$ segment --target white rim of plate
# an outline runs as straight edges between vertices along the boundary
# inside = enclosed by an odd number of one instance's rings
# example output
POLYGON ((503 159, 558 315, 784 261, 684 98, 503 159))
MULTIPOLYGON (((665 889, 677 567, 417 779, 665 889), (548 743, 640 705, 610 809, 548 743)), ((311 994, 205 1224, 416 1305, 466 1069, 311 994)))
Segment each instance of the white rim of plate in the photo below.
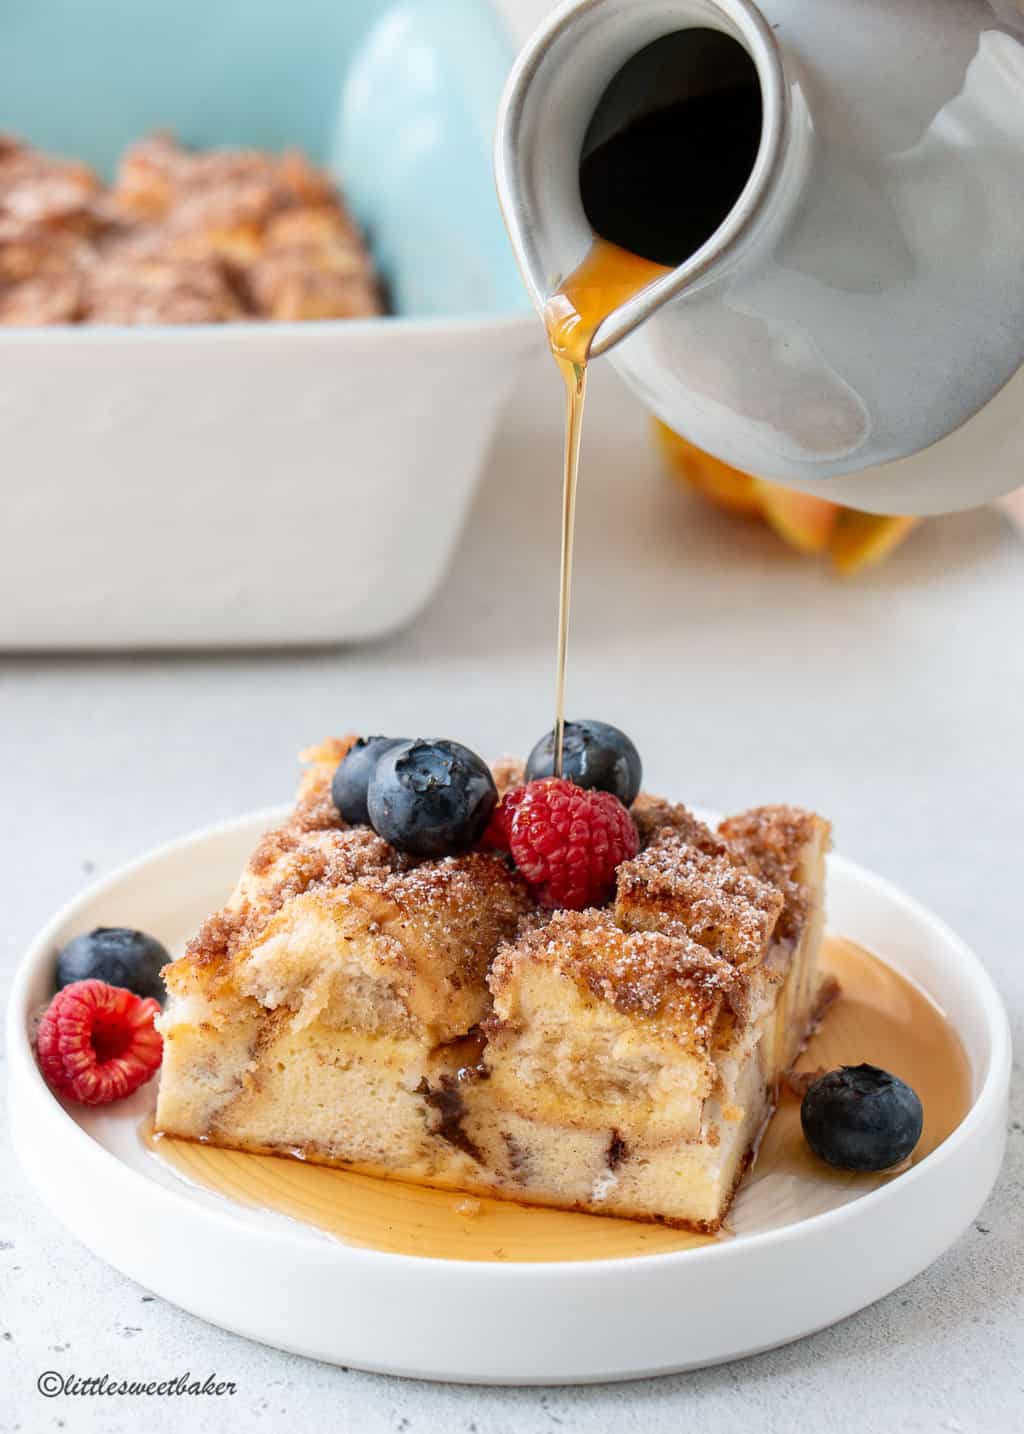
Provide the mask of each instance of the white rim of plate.
MULTIPOLYGON (((972 974, 991 1045, 988 1068, 966 1116, 949 1137, 919 1163, 893 1181, 840 1206, 775 1229, 705 1247, 584 1261, 513 1262, 458 1260, 390 1252, 332 1241, 326 1246, 344 1257, 380 1267, 381 1271, 430 1266, 457 1267, 464 1279, 517 1281, 572 1272, 577 1279, 598 1280, 610 1264, 619 1272, 667 1263, 689 1268, 744 1256, 745 1252, 799 1240, 808 1229, 836 1228, 863 1215, 867 1206, 881 1214, 897 1189, 931 1176, 972 1134, 1006 1087, 1011 1068, 1011 1042, 1008 1016, 994 984, 984 965, 952 928, 899 887, 854 862, 832 854, 829 865, 904 907, 955 951, 972 974)), ((227 838, 264 822, 268 828, 285 817, 291 807, 273 806, 218 823, 160 845, 117 868, 64 905, 37 935, 17 966, 8 1004, 8 1044, 11 1055, 11 1082, 20 1072, 60 1108, 71 1139, 87 1142, 92 1151, 121 1166, 121 1175, 152 1190, 155 1182, 123 1162, 86 1132, 50 1091, 39 1070, 29 1041, 29 988, 41 963, 52 958, 59 931, 72 921, 79 909, 149 866, 201 842, 227 838)), ((225 1198, 224 1210, 204 1205, 200 1213, 207 1219, 251 1233, 252 1229, 225 1198)), ((198 1212, 185 1179, 180 1190, 162 1184, 156 1187, 171 1202, 198 1212)), ((302 1245, 309 1236, 282 1226, 274 1238, 302 1245)))

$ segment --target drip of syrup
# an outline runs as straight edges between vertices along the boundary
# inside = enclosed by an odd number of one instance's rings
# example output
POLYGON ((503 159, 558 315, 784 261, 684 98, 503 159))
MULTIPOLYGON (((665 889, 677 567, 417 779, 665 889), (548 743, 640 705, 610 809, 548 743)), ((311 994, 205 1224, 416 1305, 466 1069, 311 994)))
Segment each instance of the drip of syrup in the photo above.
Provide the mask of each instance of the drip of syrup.
POLYGON ((550 349, 563 378, 566 391, 566 427, 564 462, 558 632, 556 663, 556 701, 554 774, 562 776, 564 729, 565 683, 570 607, 576 496, 589 349, 594 335, 605 318, 649 284, 671 272, 669 268, 641 257, 598 237, 583 262, 546 302, 544 316, 550 349))
MULTIPOLYGON (((527 1206, 508 1201, 462 1194, 281 1156, 252 1154, 153 1134, 151 1117, 144 1125, 141 1137, 155 1156, 190 1181, 244 1205, 272 1210, 315 1226, 351 1245, 429 1257, 481 1261, 533 1262, 603 1259, 696 1248, 767 1225, 805 1218, 865 1194, 900 1175, 900 1171, 866 1175, 832 1170, 814 1157, 802 1137, 798 1098, 785 1091, 760 1143, 754 1167, 742 1185, 722 1237, 705 1236, 656 1224, 527 1206)), ((971 1071, 954 1027, 921 990, 855 943, 830 936, 823 954, 823 969, 837 978, 842 991, 796 1066, 804 1072, 867 1061, 898 1074, 917 1090, 924 1108, 924 1133, 911 1161, 917 1164, 946 1139, 966 1116, 971 1104, 971 1071)))
POLYGON ((569 625, 575 510, 581 432, 589 352, 596 330, 615 310, 691 256, 717 230, 739 198, 754 165, 761 136, 762 106, 756 69, 741 45, 717 31, 695 28, 663 37, 636 54, 611 81, 595 110, 583 143, 579 168, 580 202, 596 237, 588 254, 545 303, 544 317, 550 349, 563 377, 567 394, 562 521, 558 639, 556 665, 555 776, 562 775, 566 657, 569 625))

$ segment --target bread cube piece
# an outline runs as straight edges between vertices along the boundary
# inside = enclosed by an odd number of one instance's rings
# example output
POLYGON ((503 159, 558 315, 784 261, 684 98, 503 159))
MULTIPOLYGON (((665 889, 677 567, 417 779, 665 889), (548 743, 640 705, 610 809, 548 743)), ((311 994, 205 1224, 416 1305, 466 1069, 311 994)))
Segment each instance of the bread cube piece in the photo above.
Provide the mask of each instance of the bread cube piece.
POLYGON ((730 850, 761 880, 769 883, 783 894, 783 906, 776 933, 779 939, 796 940, 810 916, 813 894, 820 889, 824 878, 823 861, 830 844, 831 826, 824 819, 803 809, 785 805, 758 807, 724 820, 719 827, 719 834, 730 850))
POLYGON ((741 972, 684 935, 623 931, 606 911, 562 912, 501 950, 489 977, 496 1011, 485 1027, 484 1080, 469 1084, 462 1096, 462 1124, 482 1167, 498 1177, 497 1191, 534 1203, 665 1221, 707 1230, 718 1228, 765 1112, 763 1073, 749 1051, 737 1086, 723 1090, 715 1053, 742 1041, 745 980, 741 972))
POLYGON ((710 855, 729 855, 728 844, 682 804, 675 804, 653 794, 640 792, 629 810, 639 832, 641 849, 646 848, 658 836, 667 829, 673 830, 689 844, 710 855))
POLYGON ((341 740, 314 750, 290 821, 262 838, 226 906, 207 921, 182 958, 164 970, 171 999, 161 1019, 165 1049, 156 1124, 162 1132, 248 1150, 301 1153, 308 1159, 353 1164, 428 1180, 444 1165, 455 1180, 470 1158, 440 1132, 446 1120, 438 1093, 472 1058, 464 1039, 490 1009, 485 975, 500 941, 511 934, 530 903, 524 884, 498 857, 481 853, 416 864, 364 827, 346 828, 330 800, 330 779, 351 741, 341 740))
POLYGON ((488 1096, 527 1117, 604 1130, 616 1125, 632 1138, 653 1132, 688 1140, 698 1134, 703 1104, 716 1080, 711 1055, 718 1019, 741 992, 736 971, 685 936, 624 932, 604 910, 556 913, 548 923, 501 949, 488 979, 494 998, 494 1015, 487 1025, 488 1096))
POLYGON ((644 850, 634 859, 619 866, 614 917, 625 929, 683 933, 740 970, 753 968, 762 961, 784 903, 782 893, 758 878, 728 851, 710 851, 692 841, 688 832, 667 826, 654 835, 644 850))
POLYGON ((823 928, 823 858, 830 828, 819 818, 790 809, 764 808, 733 819, 715 834, 682 809, 647 799, 647 850, 621 867, 615 912, 560 913, 501 949, 489 979, 495 1006, 483 1059, 487 1080, 464 1091, 462 1125, 482 1163, 527 1201, 661 1220, 705 1230, 718 1229, 776 1098, 781 1078, 814 1025, 822 1001, 817 963, 823 928))
POLYGON ((764 964, 765 979, 782 984, 775 1003, 771 1038, 766 1037, 766 1058, 777 1079, 791 1067, 837 989, 833 981, 822 978, 817 962, 825 931, 825 858, 831 844, 831 826, 826 820, 810 812, 790 806, 761 806, 722 821, 718 832, 759 878, 771 883, 783 896, 783 905, 764 964))

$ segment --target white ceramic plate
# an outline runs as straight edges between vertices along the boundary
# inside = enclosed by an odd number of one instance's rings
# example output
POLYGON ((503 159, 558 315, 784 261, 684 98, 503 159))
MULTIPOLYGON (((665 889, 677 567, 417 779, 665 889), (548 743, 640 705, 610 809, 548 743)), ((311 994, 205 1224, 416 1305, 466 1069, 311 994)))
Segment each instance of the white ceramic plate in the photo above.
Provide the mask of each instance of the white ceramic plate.
POLYGON ((441 1260, 353 1248, 283 1216, 244 1207, 183 1181, 141 1146, 136 1128, 154 1099, 151 1087, 108 1111, 64 1106, 50 1094, 36 1067, 27 1034, 32 1013, 52 992, 54 951, 70 936, 98 924, 129 924, 151 931, 176 950, 232 886, 259 833, 283 815, 269 810, 163 847, 95 885, 62 911, 35 940, 17 972, 9 1015, 12 1126, 19 1157, 48 1207, 92 1250, 145 1287, 215 1324, 293 1352, 367 1369, 434 1379, 521 1384, 600 1381, 684 1370, 756 1352, 799 1338, 861 1309, 922 1271, 959 1236, 984 1203, 998 1171, 1004 1147, 1010 1049, 1006 1015, 983 965, 949 929, 892 886, 839 857, 831 859, 829 905, 832 928, 876 951, 954 1016, 971 1067, 973 1100, 965 1119, 946 1142, 901 1177, 859 1198, 837 1193, 832 1209, 795 1187, 779 1199, 737 1202, 734 1238, 701 1248, 598 1262, 510 1264, 441 1260))

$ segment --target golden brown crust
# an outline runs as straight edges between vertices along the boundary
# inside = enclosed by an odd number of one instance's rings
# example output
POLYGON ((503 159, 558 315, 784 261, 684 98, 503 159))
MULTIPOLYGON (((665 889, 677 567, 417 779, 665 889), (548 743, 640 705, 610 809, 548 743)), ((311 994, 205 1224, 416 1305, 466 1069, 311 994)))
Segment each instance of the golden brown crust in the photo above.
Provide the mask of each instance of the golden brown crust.
POLYGON ((380 312, 381 306, 368 256, 348 216, 339 209, 323 206, 295 208, 277 216, 268 223, 260 250, 254 255, 245 280, 257 311, 276 320, 342 317, 367 317, 380 312))
POLYGON ((0 137, 0 323, 29 325, 75 322, 131 324, 226 322, 258 318, 284 320, 361 317, 382 313, 382 298, 365 244, 329 177, 295 151, 279 156, 255 150, 217 149, 195 154, 159 134, 135 142, 124 152, 113 186, 105 189, 88 166, 47 155, 10 137, 0 137))
POLYGON ((765 805, 728 818, 718 825, 719 834, 757 877, 782 892, 784 903, 776 934, 782 939, 796 940, 807 917, 809 898, 807 886, 801 879, 801 872, 809 850, 815 843, 828 844, 829 825, 820 817, 803 809, 787 805, 765 805))
POLYGON ((525 783, 525 763, 519 758, 509 755, 503 755, 491 763, 491 770, 500 798, 505 796, 506 792, 525 783))
POLYGON ((523 880, 497 855, 480 852, 423 862, 395 850, 368 827, 346 827, 331 800, 331 783, 338 764, 356 738, 333 738, 303 753, 306 764, 295 809, 283 826, 263 834, 228 904, 204 923, 182 958, 164 970, 170 989, 179 994, 202 993, 208 998, 253 996, 271 1008, 286 1000, 294 1011, 332 1010, 331 1019, 344 1017, 336 1000, 358 1002, 361 1021, 367 1021, 366 982, 383 982, 392 994, 371 998, 384 1013, 395 999, 425 1031, 461 1034, 460 1020, 478 1021, 486 1012, 485 972, 500 941, 510 936, 533 905, 523 880), (350 999, 341 994, 346 981, 355 981, 350 999), (364 976, 353 975, 353 961, 362 966, 364 976), (309 981, 305 1000, 300 987, 309 981))
POLYGON ((229 961, 260 937, 270 921, 288 901, 316 887, 330 889, 390 870, 397 853, 367 828, 305 833, 290 824, 266 833, 258 843, 241 882, 236 902, 211 915, 187 946, 183 957, 166 969, 171 979, 189 965, 202 969, 229 961))
POLYGON ((182 324, 228 322, 246 316, 225 266, 215 257, 182 257, 164 254, 122 254, 90 267, 84 285, 82 316, 86 322, 109 324, 182 324))
POLYGON ((13 136, 3 135, 0 139, 0 210, 7 218, 27 224, 58 224, 71 219, 89 221, 93 203, 101 188, 100 181, 95 172, 84 163, 46 154, 31 147, 13 136))
POLYGON ((496 1002, 502 1006, 530 963, 551 967, 589 993, 590 997, 637 1019, 657 1022, 672 1039, 688 1046, 707 1047, 722 1004, 735 996, 741 982, 735 969, 681 933, 670 936, 650 931, 628 932, 617 926, 609 912, 591 909, 580 912, 557 911, 544 926, 528 932, 501 948, 487 979, 496 1002))
POLYGON ((306 765, 301 780, 292 822, 302 831, 322 830, 346 826, 333 801, 331 786, 337 766, 358 739, 354 733, 338 738, 329 738, 319 745, 304 750, 300 755, 306 765))
POLYGON ((375 924, 382 935, 394 937, 402 952, 413 955, 422 965, 442 964, 456 988, 482 981, 500 941, 514 933, 520 918, 532 905, 525 883, 497 856, 485 853, 470 853, 460 856, 425 861, 406 870, 371 874, 349 888, 345 899, 365 903, 373 909, 375 924))
POLYGON ((690 843, 683 832, 664 827, 637 858, 618 867, 615 918, 625 929, 662 931, 669 934, 684 933, 738 969, 748 970, 762 962, 783 905, 783 894, 735 863, 729 854, 711 854, 690 843))
POLYGON ((95 209, 100 180, 86 165, 39 153, 11 136, 0 136, 0 324, 26 326, 73 322, 81 316, 87 270, 93 252, 92 243, 101 228, 95 209))
MULTIPOLYGON (((483 853, 472 853, 393 870, 378 865, 350 880, 316 883, 279 907, 260 930, 248 933, 232 954, 233 977, 238 988, 272 1006, 285 1002, 294 1010, 348 1025, 371 984, 373 990, 357 1019, 395 1032, 399 1009, 426 1039, 448 1041, 461 1036, 487 1014, 486 970, 501 941, 512 934, 529 901, 523 881, 498 857, 483 853)), ((362 827, 334 837, 378 841, 362 827)))
POLYGON ((728 855, 727 844, 682 804, 673 804, 666 799, 641 791, 629 809, 639 832, 641 849, 645 848, 663 831, 671 829, 691 845, 710 855, 728 855))
POLYGON ((740 851, 748 865, 765 880, 777 884, 791 878, 804 850, 822 824, 822 819, 803 809, 787 805, 764 805, 727 818, 718 825, 719 836, 740 851))
MULTIPOLYGON (((685 808, 644 793, 632 809, 647 843, 639 857, 619 867, 615 911, 540 913, 523 880, 498 856, 484 852, 423 862, 397 852, 368 828, 347 828, 330 799, 333 772, 356 739, 351 734, 308 749, 296 807, 288 820, 259 841, 231 902, 207 921, 167 976, 182 988, 195 978, 230 980, 231 970, 268 937, 286 929, 289 904, 312 893, 331 921, 339 910, 361 910, 366 928, 381 935, 380 960, 422 966, 436 959, 455 989, 482 979, 501 940, 507 941, 490 970, 489 987, 499 1000, 528 963, 543 962, 572 978, 590 997, 630 1016, 663 1023, 679 1041, 701 1041, 717 1022, 743 1021, 750 999, 746 979, 764 960, 783 913, 790 929, 803 919, 807 893, 795 875, 808 842, 825 824, 810 814, 789 807, 763 808, 729 819, 716 835, 685 808)), ((500 780, 516 785, 523 767, 510 757, 495 765, 500 780)))
POLYGON ((62 273, 50 271, 15 283, 0 292, 0 324, 13 326, 34 327, 73 322, 79 317, 82 308, 84 288, 81 276, 71 271, 62 273))

